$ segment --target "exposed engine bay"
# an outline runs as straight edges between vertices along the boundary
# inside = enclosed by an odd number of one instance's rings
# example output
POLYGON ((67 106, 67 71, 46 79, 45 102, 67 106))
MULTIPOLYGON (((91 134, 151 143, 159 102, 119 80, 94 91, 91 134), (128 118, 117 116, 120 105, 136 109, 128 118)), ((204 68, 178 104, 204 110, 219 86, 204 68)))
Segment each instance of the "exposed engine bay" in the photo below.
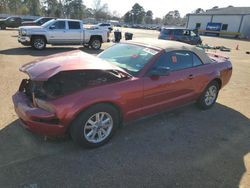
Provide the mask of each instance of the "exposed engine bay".
POLYGON ((33 96, 39 99, 51 99, 66 95, 79 90, 86 88, 108 83, 120 81, 129 78, 128 75, 116 70, 75 70, 73 71, 68 71, 60 72, 47 80, 48 81, 33 81, 29 79, 24 79, 19 87, 19 91, 23 92, 32 100, 33 96))

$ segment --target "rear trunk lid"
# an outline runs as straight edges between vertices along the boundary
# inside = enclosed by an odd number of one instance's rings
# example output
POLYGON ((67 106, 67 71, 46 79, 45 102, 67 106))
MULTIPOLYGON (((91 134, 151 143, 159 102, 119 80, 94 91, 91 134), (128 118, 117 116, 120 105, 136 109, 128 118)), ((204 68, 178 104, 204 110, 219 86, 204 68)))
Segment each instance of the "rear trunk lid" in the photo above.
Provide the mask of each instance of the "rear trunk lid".
POLYGON ((229 61, 229 57, 228 57, 223 54, 208 52, 206 53, 210 59, 214 62, 218 62, 219 63, 227 61, 229 61))

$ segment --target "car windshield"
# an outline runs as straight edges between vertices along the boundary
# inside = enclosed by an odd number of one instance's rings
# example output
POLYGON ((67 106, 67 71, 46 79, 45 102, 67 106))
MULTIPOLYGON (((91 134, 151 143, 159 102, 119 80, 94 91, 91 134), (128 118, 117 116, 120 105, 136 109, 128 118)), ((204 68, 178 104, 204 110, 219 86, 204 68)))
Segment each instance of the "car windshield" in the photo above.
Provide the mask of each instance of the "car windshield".
POLYGON ((109 48, 97 56, 125 70, 132 75, 136 75, 149 61, 154 55, 158 53, 158 51, 154 50, 153 49, 141 46, 132 44, 117 44, 109 48))
POLYGON ((44 18, 42 17, 39 18, 33 21, 36 22, 37 22, 41 20, 42 19, 44 18))
POLYGON ((15 17, 8 17, 6 18, 5 19, 5 20, 9 20, 15 17))
POLYGON ((42 27, 46 27, 50 25, 50 24, 54 22, 54 19, 51 20, 41 25, 42 27))

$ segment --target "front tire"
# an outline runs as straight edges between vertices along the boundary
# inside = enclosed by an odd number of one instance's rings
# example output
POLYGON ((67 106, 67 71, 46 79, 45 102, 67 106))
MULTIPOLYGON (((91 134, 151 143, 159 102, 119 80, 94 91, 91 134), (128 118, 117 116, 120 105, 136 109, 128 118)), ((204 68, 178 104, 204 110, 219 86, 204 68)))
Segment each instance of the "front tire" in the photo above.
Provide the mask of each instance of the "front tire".
POLYGON ((206 88, 200 97, 197 101, 197 104, 200 109, 205 110, 206 110, 212 107, 215 103, 218 96, 219 90, 219 85, 217 81, 212 81, 206 88))
POLYGON ((119 122, 119 114, 117 110, 111 105, 107 104, 98 104, 91 107, 85 111, 80 114, 73 122, 70 128, 70 134, 74 142, 84 147, 93 148, 101 146, 108 142, 114 134, 118 126, 119 122))
POLYGON ((46 46, 46 41, 44 37, 36 36, 38 37, 35 37, 33 38, 31 43, 32 47, 36 49, 37 50, 43 50, 46 46))
POLYGON ((99 38, 95 37, 96 38, 92 38, 89 44, 91 48, 95 50, 99 50, 101 48, 102 42, 99 38))

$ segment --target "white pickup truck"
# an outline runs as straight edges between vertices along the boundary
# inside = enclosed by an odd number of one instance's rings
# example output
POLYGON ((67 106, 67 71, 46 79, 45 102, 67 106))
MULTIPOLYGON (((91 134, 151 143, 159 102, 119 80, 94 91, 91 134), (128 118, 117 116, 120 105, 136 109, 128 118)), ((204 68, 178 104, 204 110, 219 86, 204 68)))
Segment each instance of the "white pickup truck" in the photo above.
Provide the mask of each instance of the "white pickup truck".
POLYGON ((41 50, 45 48, 46 44, 57 45, 80 45, 89 46, 94 50, 100 49, 103 42, 109 42, 109 32, 99 29, 88 29, 83 27, 82 21, 69 19, 53 19, 40 26, 25 26, 19 27, 18 42, 26 46, 31 46, 37 50, 41 50))

